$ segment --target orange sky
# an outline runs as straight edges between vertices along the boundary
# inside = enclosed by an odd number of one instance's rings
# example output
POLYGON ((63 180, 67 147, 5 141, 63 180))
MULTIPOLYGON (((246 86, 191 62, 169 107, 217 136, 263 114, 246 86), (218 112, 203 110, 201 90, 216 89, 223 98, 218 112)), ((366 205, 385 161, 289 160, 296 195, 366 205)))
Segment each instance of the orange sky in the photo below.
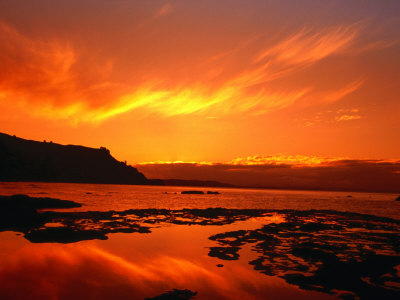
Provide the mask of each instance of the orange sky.
POLYGON ((2 0, 0 7, 0 131, 25 138, 98 147, 107 146, 116 158, 132 164, 153 161, 185 161, 230 162, 238 158, 275 155, 362 159, 400 159, 400 32, 400 1, 153 1, 95 0, 65 1, 40 0, 34 1, 2 0))

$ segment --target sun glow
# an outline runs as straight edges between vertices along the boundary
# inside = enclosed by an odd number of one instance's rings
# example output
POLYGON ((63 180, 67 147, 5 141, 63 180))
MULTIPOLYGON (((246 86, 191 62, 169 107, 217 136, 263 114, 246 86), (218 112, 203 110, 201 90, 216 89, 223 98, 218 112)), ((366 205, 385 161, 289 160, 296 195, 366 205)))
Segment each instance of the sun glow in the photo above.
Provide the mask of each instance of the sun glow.
MULTIPOLYGON (((390 17, 386 23, 378 22, 375 14, 382 8, 379 3, 369 4, 378 8, 367 12, 343 3, 334 3, 329 11, 322 5, 300 13, 303 4, 299 4, 298 18, 293 18, 293 8, 282 10, 283 4, 274 5, 256 1, 245 7, 239 3, 225 5, 223 1, 211 6, 184 2, 146 3, 123 1, 117 5, 107 0, 95 5, 109 18, 100 18, 103 14, 93 14, 88 1, 68 3, 74 10, 58 10, 62 4, 51 6, 58 18, 36 10, 26 14, 24 21, 16 19, 18 5, 8 0, 0 14, 0 122, 1 132, 37 140, 45 139, 69 144, 76 143, 93 147, 106 145, 117 159, 133 162, 160 161, 176 161, 229 163, 229 158, 250 156, 254 154, 289 153, 320 157, 385 158, 398 158, 397 129, 399 105, 399 64, 398 19, 390 17), (77 16, 74 11, 86 11, 77 16)), ((251 159, 245 163, 259 164, 263 162, 251 159)), ((302 160, 301 164, 315 164, 302 160)))

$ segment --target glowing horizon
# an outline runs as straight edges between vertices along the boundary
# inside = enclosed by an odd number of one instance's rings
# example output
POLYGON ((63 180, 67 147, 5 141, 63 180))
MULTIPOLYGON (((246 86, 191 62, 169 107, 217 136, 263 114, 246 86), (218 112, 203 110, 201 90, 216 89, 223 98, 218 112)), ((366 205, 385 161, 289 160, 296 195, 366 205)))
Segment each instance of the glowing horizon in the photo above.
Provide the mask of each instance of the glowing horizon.
POLYGON ((31 9, 21 9, 21 1, 3 1, 0 10, 0 107, 0 131, 35 140, 52 140, 65 144, 80 144, 93 147, 107 146, 116 158, 134 164, 149 162, 191 162, 201 164, 231 163, 235 164, 291 163, 299 165, 316 165, 342 158, 372 160, 399 160, 400 62, 399 20, 395 12, 400 5, 389 1, 374 3, 337 1, 333 3, 306 1, 301 4, 286 0, 279 3, 253 0, 246 4, 222 2, 191 3, 183 1, 157 1, 150 3, 123 1, 68 1, 56 3, 48 0, 41 0, 31 9))

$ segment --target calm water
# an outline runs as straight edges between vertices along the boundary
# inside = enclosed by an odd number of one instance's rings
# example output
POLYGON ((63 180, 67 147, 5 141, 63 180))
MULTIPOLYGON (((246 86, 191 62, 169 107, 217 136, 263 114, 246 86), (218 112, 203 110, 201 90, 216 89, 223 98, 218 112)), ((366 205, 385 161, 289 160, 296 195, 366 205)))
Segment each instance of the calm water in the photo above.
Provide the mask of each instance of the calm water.
MULTIPOLYGON (((81 208, 64 210, 78 212, 69 219, 68 214, 48 221, 36 228, 22 229, 17 227, 0 230, 0 299, 142 299, 159 295, 174 289, 197 291, 197 299, 336 299, 341 296, 351 299, 366 299, 363 285, 356 280, 349 287, 352 277, 346 278, 344 282, 338 281, 339 276, 333 272, 334 277, 318 276, 322 272, 321 265, 338 265, 322 257, 322 263, 314 258, 310 260, 305 252, 317 249, 333 249, 345 268, 347 263, 357 256, 361 262, 371 254, 371 249, 390 258, 386 268, 391 269, 400 257, 392 237, 399 234, 397 225, 387 221, 351 218, 344 214, 326 213, 318 215, 286 215, 279 212, 266 215, 245 216, 236 220, 235 215, 206 217, 189 215, 177 217, 160 216, 157 212, 145 218, 132 215, 115 214, 111 216, 97 213, 88 214, 83 212, 125 211, 131 209, 165 208, 175 210, 184 208, 201 209, 213 207, 279 210, 283 209, 304 210, 313 209, 363 213, 400 219, 400 203, 393 200, 399 195, 389 194, 235 189, 75 184, 27 183, 0 183, 0 195, 25 194, 36 197, 50 197, 74 201, 84 204, 81 208), (107 240, 97 239, 60 243, 57 235, 43 235, 44 239, 32 243, 28 233, 35 231, 46 234, 55 228, 64 228, 69 226, 76 231, 87 228, 106 231, 107 240), (189 189, 219 191, 220 195, 181 195, 180 191, 189 189), (278 226, 293 216, 293 229, 278 226), (124 229, 144 225, 149 231, 128 231, 124 229), (329 227, 316 230, 306 226, 318 223, 329 227), (265 225, 277 226, 279 230, 266 231, 265 225), (304 245, 312 243, 312 248, 297 248, 300 243, 304 245), (201 226, 202 217, 210 221, 206 226, 201 226), (304 278, 314 278, 311 283, 304 282, 304 278), (368 229, 363 225, 369 221, 368 229)), ((400 291, 400 285, 393 279, 383 287, 391 291, 400 291)), ((372 282, 376 273, 362 275, 372 282)), ((396 270, 400 274, 400 259, 396 270)))
POLYGON ((375 193, 338 192, 312 191, 294 191, 249 189, 168 187, 152 186, 140 186, 118 185, 46 183, 0 183, 0 195, 24 194, 36 197, 51 197, 66 200, 72 200, 83 204, 82 208, 72 210, 79 211, 98 211, 157 208, 175 209, 190 208, 198 208, 202 209, 211 207, 269 209, 283 209, 306 210, 311 209, 361 213, 400 219, 400 201, 395 201, 397 194, 375 193), (220 195, 180 195, 182 190, 220 191, 220 195))

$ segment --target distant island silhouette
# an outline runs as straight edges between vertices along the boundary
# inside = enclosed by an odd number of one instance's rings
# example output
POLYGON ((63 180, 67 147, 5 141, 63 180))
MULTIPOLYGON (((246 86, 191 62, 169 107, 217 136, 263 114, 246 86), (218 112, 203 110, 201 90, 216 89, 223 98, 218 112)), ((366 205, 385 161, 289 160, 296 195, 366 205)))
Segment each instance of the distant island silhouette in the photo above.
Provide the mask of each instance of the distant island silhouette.
POLYGON ((92 183, 115 184, 157 184, 162 186, 163 182, 159 180, 149 180, 135 168, 117 160, 112 156, 107 148, 103 147, 98 148, 98 149, 74 145, 63 145, 45 141, 41 142, 19 138, 8 134, 0 133, 0 181, 29 181, 52 182, 92 183))
POLYGON ((203 187, 223 187, 240 188, 240 186, 235 185, 216 181, 204 180, 200 180, 180 179, 161 179, 163 183, 167 186, 182 186, 203 187))

